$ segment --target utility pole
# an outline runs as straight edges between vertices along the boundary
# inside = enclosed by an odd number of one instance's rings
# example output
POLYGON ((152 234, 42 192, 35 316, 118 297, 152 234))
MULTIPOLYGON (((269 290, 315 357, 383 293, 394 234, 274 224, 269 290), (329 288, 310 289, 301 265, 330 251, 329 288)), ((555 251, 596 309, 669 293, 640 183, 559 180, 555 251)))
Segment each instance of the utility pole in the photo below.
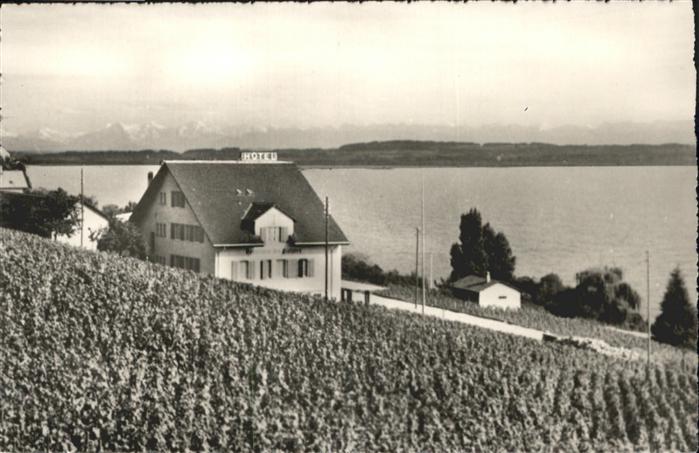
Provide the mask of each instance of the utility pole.
POLYGON ((329 266, 328 255, 328 232, 329 210, 329 205, 328 196, 325 199, 325 301, 328 302, 328 270, 329 266))
POLYGON ((417 307, 419 296, 419 256, 420 228, 416 226, 416 242, 415 265, 415 310, 417 307))
POLYGON ((80 206, 81 210, 80 227, 80 244, 81 248, 83 247, 84 237, 84 181, 83 168, 81 165, 80 178, 80 206))
POLYGON ((426 246, 425 237, 425 224, 424 201, 424 170, 421 170, 422 182, 421 212, 422 224, 422 273, 421 271, 422 279, 422 313, 424 316, 426 299, 425 276, 425 250, 426 246))
POLYGON ((433 254, 431 251, 429 254, 430 261, 429 274, 428 289, 432 290, 434 286, 433 271, 433 254))
POLYGON ((647 285, 646 305, 647 317, 647 333, 648 337, 647 342, 647 376, 649 376, 650 368, 651 341, 650 306, 650 269, 649 250, 646 251, 647 285))

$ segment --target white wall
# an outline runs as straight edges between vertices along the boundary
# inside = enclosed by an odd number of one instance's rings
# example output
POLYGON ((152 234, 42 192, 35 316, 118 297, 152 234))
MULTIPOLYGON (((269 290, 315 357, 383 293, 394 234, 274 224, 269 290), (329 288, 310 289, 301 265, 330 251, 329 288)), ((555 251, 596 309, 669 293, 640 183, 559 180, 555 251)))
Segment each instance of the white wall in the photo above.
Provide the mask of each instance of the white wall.
MULTIPOLYGON (((261 236, 261 229, 267 227, 279 227, 286 228, 289 236, 294 233, 294 221, 276 208, 270 208, 269 210, 255 220, 254 231, 256 235, 261 236)), ((287 238, 282 238, 282 242, 286 242, 287 238)))
MULTIPOLYGON (((237 281, 249 283, 278 290, 304 292, 323 295, 325 278, 324 269, 324 246, 297 247, 289 248, 283 243, 273 243, 260 247, 251 248, 249 255, 244 248, 234 248, 222 249, 217 252, 215 260, 216 271, 215 276, 221 278, 232 279, 232 262, 253 261, 255 268, 255 278, 251 280, 244 279, 240 271, 237 281), (284 278, 281 274, 281 270, 277 261, 281 259, 295 260, 302 259, 314 260, 314 271, 312 277, 296 277, 284 278), (261 280, 260 278, 260 260, 272 260, 272 278, 261 280), (283 253, 292 249, 295 253, 283 253)), ((340 301, 341 279, 341 246, 329 246, 329 252, 328 293, 330 297, 340 301)))
POLYGON ((13 191, 21 192, 24 189, 29 187, 26 180, 24 172, 20 170, 2 170, 0 167, 0 190, 13 191))
POLYGON ((496 283, 480 292, 479 297, 479 306, 513 309, 519 309, 521 305, 521 298, 520 293, 516 290, 500 283, 496 283))
MULTIPOLYGON (((90 240, 90 233, 99 231, 100 229, 108 227, 108 220, 106 219, 89 208, 84 208, 83 239, 83 248, 90 250, 97 250, 97 240, 90 240)), ((73 246, 80 247, 81 237, 80 225, 77 225, 74 230, 72 235, 69 237, 65 235, 58 235, 56 238, 57 241, 68 244, 73 246)), ((80 214, 78 214, 78 219, 80 219, 80 214)), ((78 204, 78 213, 80 209, 78 204)))

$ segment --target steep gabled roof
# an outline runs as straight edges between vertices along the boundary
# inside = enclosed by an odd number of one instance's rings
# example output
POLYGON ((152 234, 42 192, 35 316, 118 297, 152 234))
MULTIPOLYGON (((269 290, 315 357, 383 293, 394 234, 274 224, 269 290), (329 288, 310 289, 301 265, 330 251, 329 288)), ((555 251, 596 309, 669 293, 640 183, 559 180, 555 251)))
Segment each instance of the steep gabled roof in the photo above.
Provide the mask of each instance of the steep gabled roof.
POLYGON ((268 202, 252 202, 248 207, 244 213, 242 221, 254 221, 261 216, 271 209, 274 208, 278 210, 288 217, 294 220, 292 216, 285 212, 281 209, 274 203, 268 202))
MULTIPOLYGON (((93 205, 90 202, 86 201, 83 203, 84 207, 92 211, 98 215, 106 220, 110 219, 98 208, 93 205)), ((80 201, 75 206, 79 208, 80 201)))
MULTIPOLYGON (((134 210, 131 220, 136 221, 145 213, 146 207, 153 203, 167 173, 172 175, 205 232, 214 245, 237 245, 249 242, 249 234, 242 227, 242 218, 255 206, 256 213, 271 204, 295 220, 294 229, 297 244, 324 243, 324 208, 323 204, 300 170, 293 163, 242 163, 238 161, 165 161, 134 210)), ((331 216, 328 227, 328 241, 334 244, 345 244, 349 241, 331 216)))
POLYGON ((500 281, 492 279, 488 282, 486 278, 474 275, 469 275, 465 277, 452 283, 452 288, 468 291, 475 292, 477 293, 492 286, 496 284, 500 284, 519 291, 518 289, 500 281))

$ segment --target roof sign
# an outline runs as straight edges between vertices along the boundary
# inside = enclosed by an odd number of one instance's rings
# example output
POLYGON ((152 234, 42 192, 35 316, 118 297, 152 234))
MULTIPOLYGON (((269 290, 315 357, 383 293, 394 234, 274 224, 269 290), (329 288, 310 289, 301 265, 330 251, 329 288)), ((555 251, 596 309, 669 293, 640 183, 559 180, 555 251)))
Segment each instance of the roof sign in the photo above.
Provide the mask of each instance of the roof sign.
POLYGON ((277 152, 242 152, 240 156, 241 161, 277 161, 277 152))

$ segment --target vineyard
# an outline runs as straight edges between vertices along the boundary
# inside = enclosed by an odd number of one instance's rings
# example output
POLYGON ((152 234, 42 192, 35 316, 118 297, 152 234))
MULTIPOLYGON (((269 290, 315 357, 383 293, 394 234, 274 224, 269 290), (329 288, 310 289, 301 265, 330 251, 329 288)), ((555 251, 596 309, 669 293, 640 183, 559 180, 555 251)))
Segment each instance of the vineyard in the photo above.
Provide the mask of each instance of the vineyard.
POLYGON ((697 378, 677 366, 654 366, 647 375, 644 363, 623 361, 561 345, 545 343, 359 304, 325 302, 320 298, 264 290, 126 258, 80 251, 32 236, 0 229, 0 451, 121 450, 328 451, 602 451, 694 451, 697 446, 697 378))
MULTIPOLYGON (((427 293, 427 305, 477 316, 495 319, 513 324, 561 335, 568 335, 595 338, 605 341, 612 346, 633 349, 645 354, 647 346, 647 339, 638 337, 610 329, 599 321, 579 318, 566 318, 555 316, 541 307, 525 303, 520 310, 503 310, 491 307, 480 307, 476 303, 463 301, 439 290, 432 290, 427 293)), ((652 345, 652 355, 654 361, 681 366, 683 365, 688 369, 697 366, 697 356, 688 351, 654 341, 652 345)), ((414 302, 415 288, 411 287, 392 285, 380 293, 385 296, 410 302, 414 302)))

